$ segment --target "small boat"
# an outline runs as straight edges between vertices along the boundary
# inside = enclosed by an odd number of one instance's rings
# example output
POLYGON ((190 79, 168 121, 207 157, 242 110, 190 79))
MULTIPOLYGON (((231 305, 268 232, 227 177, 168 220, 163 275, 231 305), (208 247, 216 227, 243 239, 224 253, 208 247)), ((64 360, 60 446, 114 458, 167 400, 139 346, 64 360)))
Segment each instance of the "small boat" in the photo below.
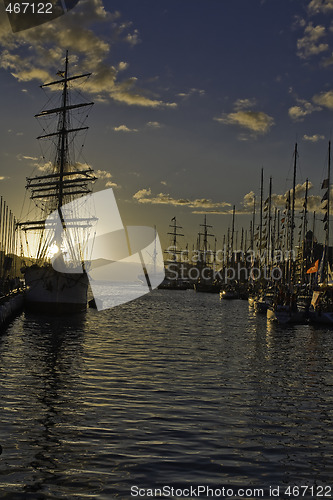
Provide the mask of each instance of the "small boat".
POLYGON ((207 293, 220 293, 221 285, 217 280, 200 280, 200 279, 194 284, 194 288, 196 292, 207 293))
POLYGON ((256 313, 261 314, 266 314, 269 307, 272 304, 274 296, 272 291, 268 291, 265 293, 263 293, 253 300, 253 302, 254 308, 256 313))
POLYGON ((237 291, 233 288, 231 286, 220 291, 220 299, 227 300, 234 300, 239 298, 237 291))
POLYGON ((324 286, 319 290, 313 291, 313 294, 309 310, 309 319, 311 323, 315 323, 329 325, 333 325, 333 286, 324 286))
POLYGON ((324 219, 325 225, 324 227, 326 235, 324 249, 320 265, 320 270, 318 271, 321 281, 318 290, 313 291, 312 299, 309 310, 309 314, 310 322, 320 324, 333 325, 333 277, 329 261, 329 241, 330 213, 331 191, 330 173, 331 157, 331 143, 329 140, 328 155, 328 168, 327 179, 323 180, 322 189, 327 189, 322 199, 322 202, 326 202, 326 211, 324 219))
POLYGON ((177 279, 173 279, 165 278, 162 283, 158 286, 158 289, 169 290, 186 290, 191 288, 191 283, 187 280, 177 279))
POLYGON ((279 305, 270 306, 267 310, 267 320, 272 321, 277 321, 280 325, 291 324, 306 324, 308 316, 305 310, 294 309, 289 305, 283 305, 277 304, 279 305))

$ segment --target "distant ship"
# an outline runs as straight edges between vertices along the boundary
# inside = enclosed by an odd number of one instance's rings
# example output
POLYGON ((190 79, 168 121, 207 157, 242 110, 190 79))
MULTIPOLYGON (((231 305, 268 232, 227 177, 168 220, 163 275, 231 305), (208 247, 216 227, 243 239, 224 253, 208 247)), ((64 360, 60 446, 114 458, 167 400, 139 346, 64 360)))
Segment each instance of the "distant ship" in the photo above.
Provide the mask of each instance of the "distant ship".
POLYGON ((26 189, 30 191, 30 197, 40 211, 37 220, 28 220, 17 224, 23 231, 37 236, 36 253, 33 263, 26 265, 22 268, 27 288, 25 300, 28 308, 43 312, 59 314, 66 313, 74 313, 87 309, 88 278, 85 266, 85 246, 89 229, 92 225, 92 219, 89 213, 83 218, 81 213, 72 215, 72 222, 68 223, 68 216, 64 216, 62 207, 83 196, 87 196, 92 190, 92 185, 96 179, 93 170, 88 166, 75 161, 75 138, 80 132, 88 129, 84 124, 87 114, 86 107, 92 106, 93 102, 74 102, 72 84, 76 84, 79 79, 90 77, 90 73, 73 76, 69 76, 69 63, 67 50, 64 70, 57 73, 58 80, 44 84, 41 88, 54 87, 59 89, 58 94, 52 92, 50 100, 56 96, 61 98, 53 108, 41 111, 36 117, 44 120, 43 128, 45 133, 37 139, 49 141, 54 150, 53 161, 46 163, 42 170, 42 175, 27 178, 26 189), (49 222, 50 214, 57 214, 61 226, 49 222), (57 259, 57 266, 52 265, 57 259), (63 272, 55 271, 60 268, 63 272))

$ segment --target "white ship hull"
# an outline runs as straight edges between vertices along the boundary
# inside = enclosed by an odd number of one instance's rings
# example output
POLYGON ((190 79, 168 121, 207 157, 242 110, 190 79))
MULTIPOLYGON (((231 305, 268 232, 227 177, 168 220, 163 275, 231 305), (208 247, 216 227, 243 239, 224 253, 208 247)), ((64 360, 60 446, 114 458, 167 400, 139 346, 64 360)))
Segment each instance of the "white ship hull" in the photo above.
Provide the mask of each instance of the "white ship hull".
POLYGON ((50 266, 41 267, 35 266, 25 268, 24 273, 27 290, 25 296, 25 303, 27 308, 43 312, 58 314, 64 314, 80 312, 85 310, 87 306, 88 278, 85 273, 61 273, 57 272, 50 266))

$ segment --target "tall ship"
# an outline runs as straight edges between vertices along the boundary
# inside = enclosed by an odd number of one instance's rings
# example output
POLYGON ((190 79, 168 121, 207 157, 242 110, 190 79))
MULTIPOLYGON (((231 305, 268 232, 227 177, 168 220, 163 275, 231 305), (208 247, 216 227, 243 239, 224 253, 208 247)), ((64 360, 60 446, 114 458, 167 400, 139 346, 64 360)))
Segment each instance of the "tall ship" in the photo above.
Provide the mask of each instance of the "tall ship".
MULTIPOLYGON (((27 178, 26 188, 30 194, 30 198, 34 204, 35 218, 19 222, 18 226, 25 237, 26 244, 25 249, 30 246, 30 255, 34 257, 22 267, 27 289, 25 298, 27 307, 34 310, 57 314, 78 312, 87 309, 88 278, 86 264, 87 260, 86 251, 89 232, 94 222, 90 211, 79 208, 78 199, 88 198, 96 178, 89 164, 77 162, 77 140, 89 129, 85 124, 87 116, 87 109, 92 106, 93 102, 84 101, 77 85, 92 74, 69 75, 69 59, 67 50, 64 70, 57 73, 57 80, 44 84, 40 88, 51 91, 49 102, 53 102, 53 107, 41 111, 35 117, 41 120, 44 134, 36 138, 43 142, 51 156, 45 157, 39 170, 42 174, 27 178)), ((21 252, 26 256, 27 252, 21 252)))

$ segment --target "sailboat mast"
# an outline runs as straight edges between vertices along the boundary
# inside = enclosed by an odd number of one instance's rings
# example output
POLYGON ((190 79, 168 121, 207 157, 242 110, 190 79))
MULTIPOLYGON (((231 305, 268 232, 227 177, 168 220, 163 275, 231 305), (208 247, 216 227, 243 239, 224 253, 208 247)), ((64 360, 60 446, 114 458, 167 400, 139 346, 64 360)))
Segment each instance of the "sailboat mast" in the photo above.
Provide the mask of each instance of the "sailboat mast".
POLYGON ((261 179, 260 198, 260 218, 259 237, 259 254, 261 257, 262 243, 262 221, 263 203, 263 167, 261 170, 261 179))
POLYGON ((231 255, 233 261, 234 251, 234 234, 235 216, 235 204, 233 207, 232 219, 232 223, 231 240, 231 255))
POLYGON ((204 217, 204 240, 203 245, 204 255, 204 259, 203 260, 205 266, 206 264, 207 252, 208 246, 207 229, 207 225, 206 214, 204 217))
POLYGON ((270 177, 269 188, 269 196, 268 215, 268 225, 267 244, 267 262, 268 266, 270 265, 271 257, 271 208, 272 188, 272 177, 270 177))
POLYGON ((330 180, 331 174, 330 176, 331 162, 331 141, 329 141, 328 154, 328 178, 327 185, 328 183, 327 200, 327 211, 326 232, 326 243, 325 241, 326 249, 326 277, 328 281, 329 273, 329 239, 330 207, 330 180))
POLYGON ((302 262, 301 266, 302 271, 301 274, 301 278, 302 284, 304 280, 304 276, 306 265, 307 264, 305 258, 306 243, 307 225, 307 219, 308 211, 307 207, 308 203, 308 177, 306 180, 306 185, 304 202, 303 223, 303 235, 302 256, 302 262))
POLYGON ((256 198, 254 194, 253 201, 253 206, 252 221, 250 221, 250 242, 251 250, 254 250, 254 239, 255 221, 256 202, 256 198))
POLYGON ((64 175, 67 159, 67 136, 68 138, 67 129, 67 111, 68 89, 68 85, 67 81, 68 77, 68 51, 66 51, 66 60, 65 65, 64 84, 62 98, 62 108, 61 123, 59 139, 60 144, 59 147, 59 181, 58 204, 58 211, 62 205, 63 201, 63 181, 64 175))
POLYGON ((171 253, 173 257, 172 260, 176 262, 178 260, 177 255, 182 252, 178 250, 177 239, 178 236, 183 236, 185 235, 177 232, 178 229, 182 229, 182 227, 177 225, 177 221, 176 217, 175 217, 170 220, 173 222, 173 225, 169 225, 170 228, 172 228, 172 232, 168 232, 167 234, 172 236, 172 244, 171 249, 172 247, 172 252, 167 253, 171 253))
POLYGON ((293 280, 294 276, 294 267, 293 250, 294 242, 295 210, 295 201, 296 195, 295 191, 296 185, 296 179, 297 157, 297 143, 295 143, 294 158, 293 181, 292 207, 291 212, 291 216, 290 239, 290 279, 293 280))

